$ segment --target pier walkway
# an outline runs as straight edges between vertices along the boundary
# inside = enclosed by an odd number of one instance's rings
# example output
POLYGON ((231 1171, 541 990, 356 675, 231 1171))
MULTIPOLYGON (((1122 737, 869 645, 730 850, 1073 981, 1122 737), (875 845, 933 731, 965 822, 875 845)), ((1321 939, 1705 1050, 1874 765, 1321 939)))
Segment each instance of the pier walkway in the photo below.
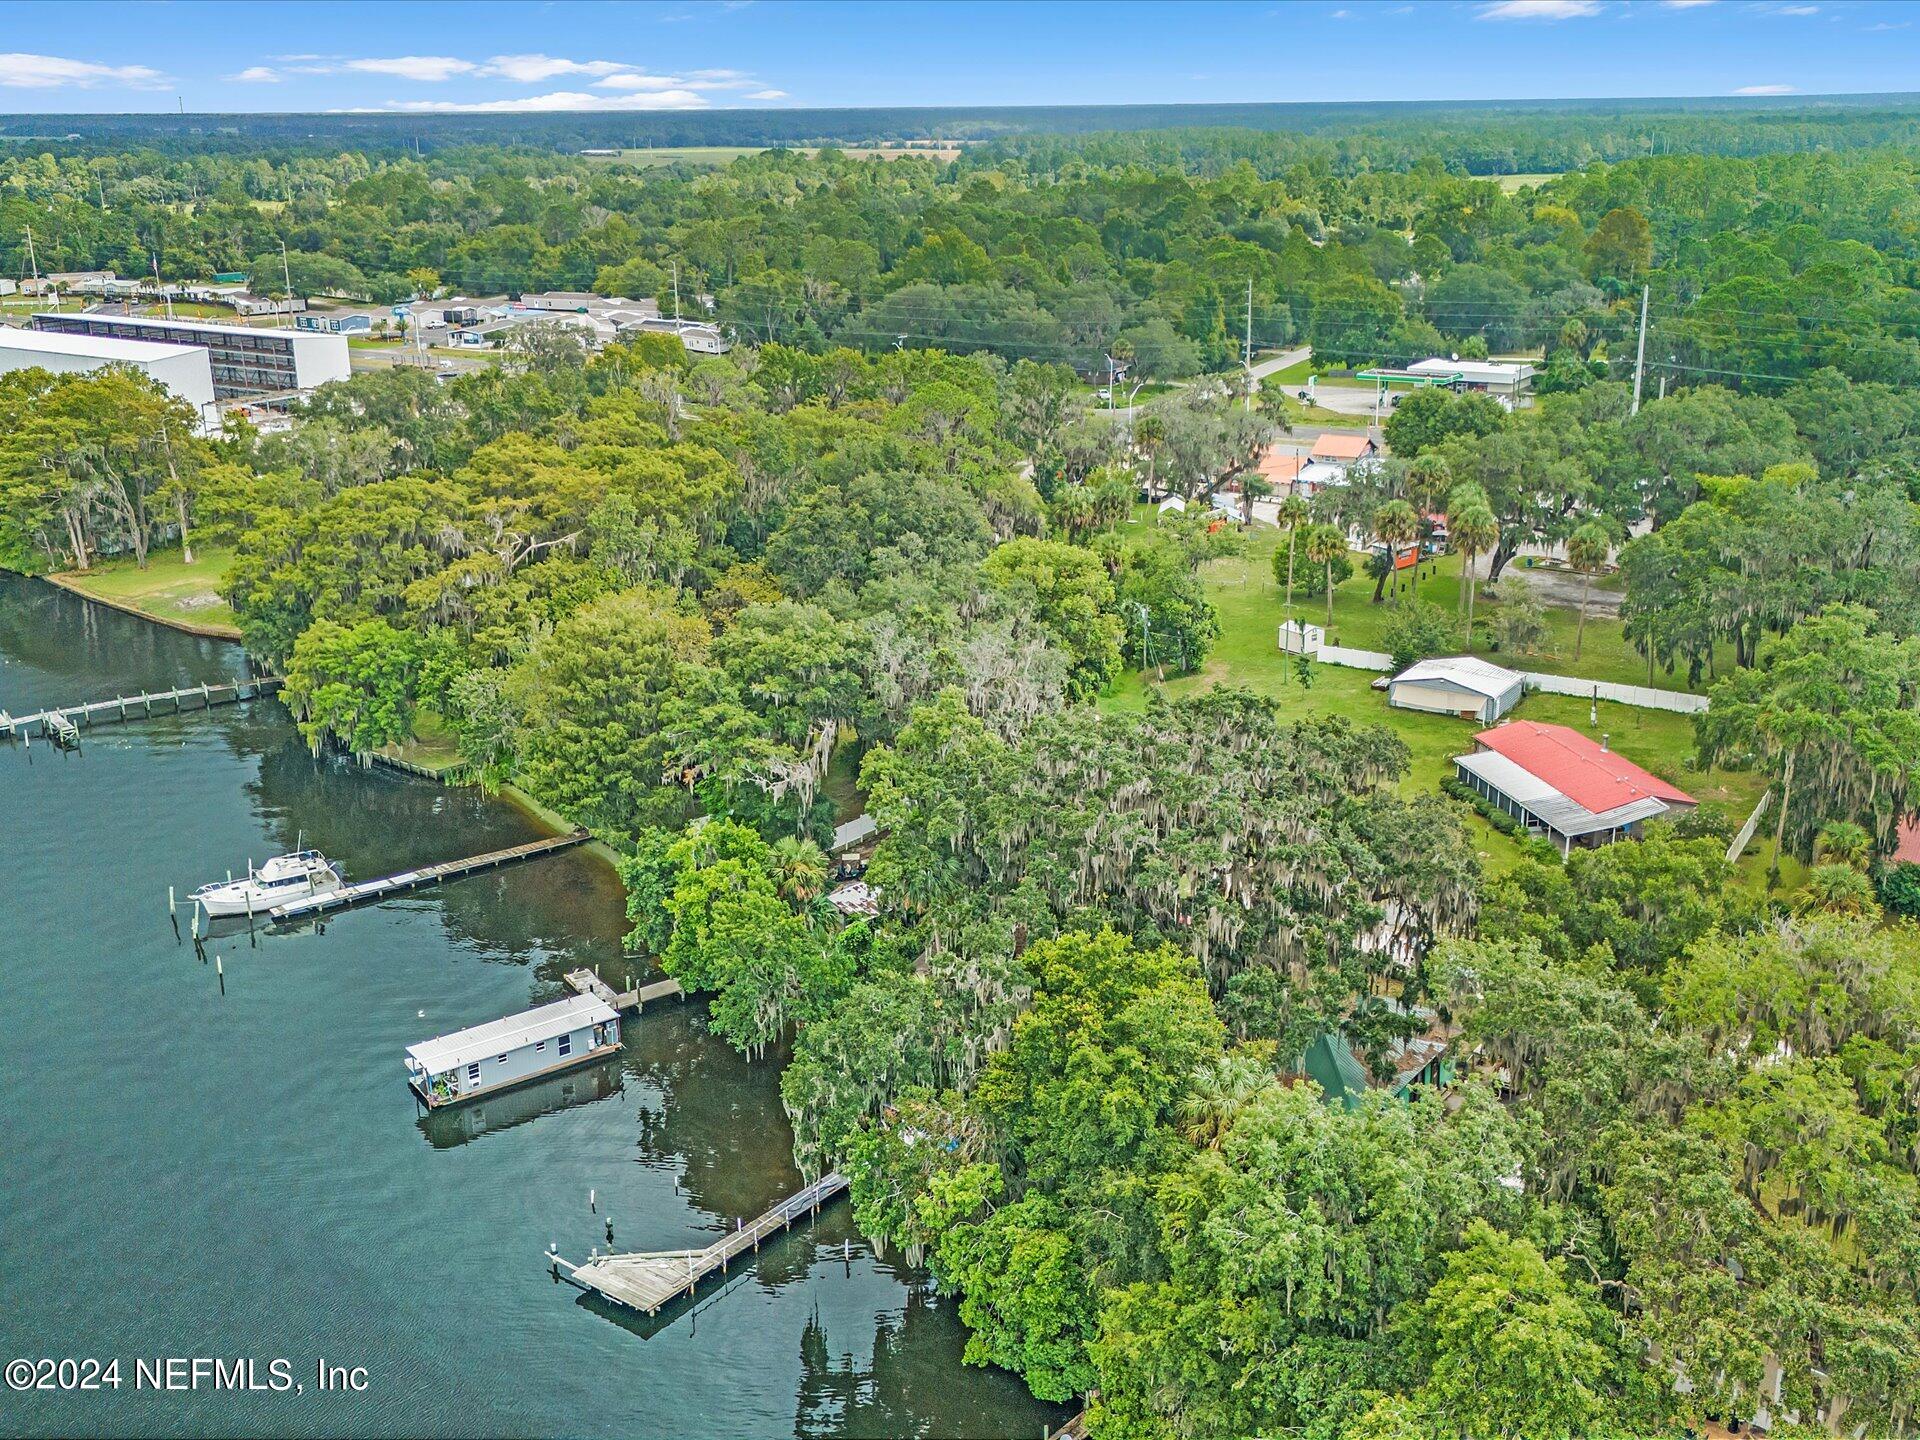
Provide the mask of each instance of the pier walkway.
POLYGON ((268 916, 276 922, 300 919, 377 901, 428 886, 573 848, 586 842, 591 837, 582 829, 570 834, 542 839, 503 849, 353 884, 331 892, 305 897, 271 909, 268 916))
POLYGON ((670 978, 655 981, 624 992, 617 991, 592 970, 582 969, 566 973, 563 978, 576 993, 595 996, 619 1011, 640 1012, 648 1001, 669 998, 685 998, 679 980, 670 978))
POLYGON ((757 1252, 762 1241, 788 1229, 795 1221, 817 1212, 822 1203, 847 1188, 846 1177, 832 1172, 778 1204, 758 1218, 705 1249, 607 1254, 575 1266, 550 1249, 545 1254, 554 1275, 588 1292, 650 1315, 682 1295, 691 1295, 704 1277, 726 1272, 731 1260, 749 1251, 757 1252))
POLYGON ((53 708, 16 717, 0 709, 0 739, 23 739, 29 743, 36 737, 68 742, 77 731, 103 724, 127 722, 163 714, 230 704, 276 693, 285 683, 278 677, 270 676, 221 684, 206 684, 53 708))

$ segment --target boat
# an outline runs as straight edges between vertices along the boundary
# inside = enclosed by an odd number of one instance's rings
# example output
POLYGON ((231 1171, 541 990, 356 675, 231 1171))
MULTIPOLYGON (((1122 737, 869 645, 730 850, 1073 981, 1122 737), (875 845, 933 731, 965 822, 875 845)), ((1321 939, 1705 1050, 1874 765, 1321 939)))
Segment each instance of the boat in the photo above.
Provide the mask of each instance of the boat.
POLYGON ((198 903, 209 917, 215 918, 254 914, 264 915, 276 906, 293 901, 344 889, 343 875, 318 850, 302 849, 268 860, 256 870, 250 866, 246 877, 203 885, 188 897, 198 903))

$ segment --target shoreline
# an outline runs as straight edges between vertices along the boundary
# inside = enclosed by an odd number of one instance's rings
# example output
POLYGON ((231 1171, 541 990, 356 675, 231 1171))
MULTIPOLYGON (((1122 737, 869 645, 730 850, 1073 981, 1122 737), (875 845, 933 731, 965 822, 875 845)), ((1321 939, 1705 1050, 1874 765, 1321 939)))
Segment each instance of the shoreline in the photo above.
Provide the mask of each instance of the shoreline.
MULTIPOLYGON (((243 638, 238 627, 214 624, 201 625, 156 615, 130 602, 94 594, 74 581, 79 572, 64 571, 23 577, 44 581, 80 598, 146 621, 201 638, 240 643, 243 638)), ((511 783, 505 783, 492 793, 557 835, 571 833, 576 827, 562 816, 511 783)), ((603 841, 594 838, 581 848, 617 871, 617 853, 603 841)), ((475 779, 439 782, 460 787, 472 786, 484 790, 475 779)), ((376 765, 383 758, 375 756, 376 765)))
POLYGON ((244 638, 238 626, 215 623, 200 624, 159 615, 145 609, 132 602, 97 594, 79 582, 84 572, 63 571, 29 576, 25 578, 42 580, 82 599, 200 638, 217 639, 239 643, 244 638))

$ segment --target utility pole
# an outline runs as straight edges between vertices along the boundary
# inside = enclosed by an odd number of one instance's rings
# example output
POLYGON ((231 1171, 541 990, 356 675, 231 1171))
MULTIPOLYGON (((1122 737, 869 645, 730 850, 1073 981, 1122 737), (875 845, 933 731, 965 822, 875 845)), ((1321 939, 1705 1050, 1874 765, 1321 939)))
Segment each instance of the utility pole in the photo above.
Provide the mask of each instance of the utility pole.
POLYGON ((1245 408, 1250 413, 1254 381, 1251 365, 1251 344, 1253 289, 1253 281, 1250 275, 1247 286, 1246 321, 1244 359, 1246 393, 1245 400, 1245 408))
POLYGON ((285 312, 284 326, 291 328, 292 298, 290 276, 290 266, 287 249, 283 239, 280 243, 283 260, 283 274, 285 305, 285 312))
POLYGON ((1648 308, 1649 286, 1643 283, 1642 305, 1641 305, 1631 413, 1637 415, 1640 407, 1644 370, 1648 308))
POLYGON ((677 328, 681 319, 681 312, 677 273, 677 258, 672 263, 672 277, 674 304, 674 317, 677 328))

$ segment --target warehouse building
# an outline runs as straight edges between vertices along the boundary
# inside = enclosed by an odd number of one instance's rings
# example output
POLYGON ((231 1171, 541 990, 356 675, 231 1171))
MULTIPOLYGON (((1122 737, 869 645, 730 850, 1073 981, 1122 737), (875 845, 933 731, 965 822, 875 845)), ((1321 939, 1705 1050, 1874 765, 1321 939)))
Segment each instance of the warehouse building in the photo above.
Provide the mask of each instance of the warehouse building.
POLYGON ((37 332, 203 347, 210 359, 214 397, 223 400, 305 391, 330 382, 347 380, 350 370, 346 336, 210 322, 86 313, 35 314, 31 325, 37 332))
POLYGON ((208 350, 194 345, 43 332, 12 327, 0 327, 0 372, 37 368, 52 373, 90 373, 116 363, 142 372, 192 407, 203 429, 218 424, 215 391, 208 350))

